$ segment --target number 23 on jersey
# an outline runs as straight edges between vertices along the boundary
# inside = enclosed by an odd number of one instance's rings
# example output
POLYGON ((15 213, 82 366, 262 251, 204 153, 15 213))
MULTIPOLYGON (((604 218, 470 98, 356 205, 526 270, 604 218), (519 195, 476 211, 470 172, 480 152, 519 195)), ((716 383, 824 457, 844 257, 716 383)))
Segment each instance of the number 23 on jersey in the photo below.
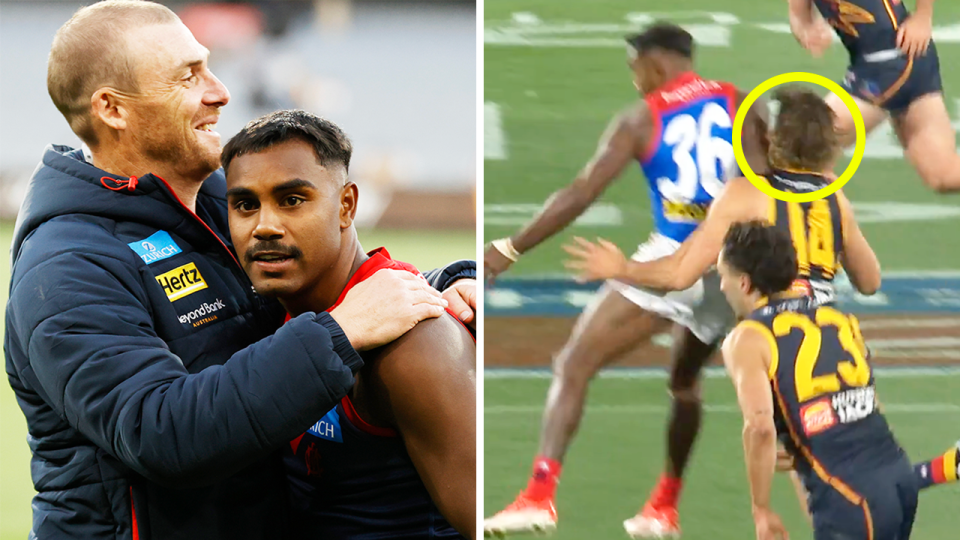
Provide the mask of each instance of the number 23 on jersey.
MULTIPOLYGON (((794 378, 798 402, 804 402, 822 395, 841 391, 841 381, 851 387, 863 387, 870 383, 871 371, 867 361, 868 353, 856 317, 844 314, 833 308, 824 306, 817 309, 813 320, 805 314, 788 311, 779 314, 773 319, 772 328, 775 337, 782 338, 797 329, 803 332, 803 338, 794 363, 794 378), (830 345, 824 351, 823 332, 824 327, 835 327, 841 351, 830 345), (819 375, 813 375, 820 362, 833 363, 831 372, 819 375), (844 352, 851 360, 839 360, 844 352)), ((779 367, 779 359, 775 357, 769 373, 774 377, 779 367)))

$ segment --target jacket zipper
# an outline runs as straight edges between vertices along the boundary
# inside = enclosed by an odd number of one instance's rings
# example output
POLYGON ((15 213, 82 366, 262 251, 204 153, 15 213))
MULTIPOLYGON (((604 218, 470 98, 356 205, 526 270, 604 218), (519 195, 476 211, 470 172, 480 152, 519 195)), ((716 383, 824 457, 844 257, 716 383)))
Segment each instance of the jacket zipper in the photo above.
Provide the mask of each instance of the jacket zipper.
POLYGON ((131 514, 132 530, 132 540, 140 540, 138 523, 136 515, 133 492, 133 487, 129 485, 130 501, 131 514))

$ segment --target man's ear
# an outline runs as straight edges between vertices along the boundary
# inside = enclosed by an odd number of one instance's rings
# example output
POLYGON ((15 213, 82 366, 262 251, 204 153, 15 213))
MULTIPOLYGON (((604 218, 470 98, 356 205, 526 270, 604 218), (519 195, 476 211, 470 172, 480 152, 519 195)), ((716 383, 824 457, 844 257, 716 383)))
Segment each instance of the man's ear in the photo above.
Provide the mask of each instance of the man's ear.
POLYGON ((103 87, 94 92, 91 98, 91 117, 94 123, 100 122, 114 130, 120 131, 127 129, 130 107, 129 107, 131 96, 126 96, 114 89, 107 87, 103 87))
POLYGON ((358 189, 355 183, 348 181, 341 191, 340 228, 344 229, 348 228, 352 226, 357 211, 358 189))

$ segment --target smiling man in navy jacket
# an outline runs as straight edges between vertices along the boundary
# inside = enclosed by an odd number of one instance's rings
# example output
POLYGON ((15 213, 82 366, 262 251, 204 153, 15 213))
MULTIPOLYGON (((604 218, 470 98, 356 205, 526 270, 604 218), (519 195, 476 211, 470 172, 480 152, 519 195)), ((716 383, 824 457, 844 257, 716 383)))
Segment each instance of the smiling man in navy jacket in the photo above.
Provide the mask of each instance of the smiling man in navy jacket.
MULTIPOLYGON (((49 147, 31 182, 18 219, 12 251, 13 263, 4 347, 8 377, 27 420, 35 489, 32 538, 141 539, 200 538, 286 538, 289 520, 280 447, 304 431, 346 395, 362 362, 357 352, 394 340, 425 318, 441 316, 445 303, 425 281, 403 270, 384 270, 353 289, 331 313, 303 313, 281 327, 283 308, 256 295, 228 240, 224 179, 219 167, 220 139, 213 129, 230 93, 207 69, 207 52, 169 9, 150 2, 110 1, 79 10, 56 34, 48 64, 48 88, 53 101, 92 154, 61 146, 49 147)), ((432 283, 442 287, 463 276, 475 276, 475 263, 461 262, 434 273, 432 283)))

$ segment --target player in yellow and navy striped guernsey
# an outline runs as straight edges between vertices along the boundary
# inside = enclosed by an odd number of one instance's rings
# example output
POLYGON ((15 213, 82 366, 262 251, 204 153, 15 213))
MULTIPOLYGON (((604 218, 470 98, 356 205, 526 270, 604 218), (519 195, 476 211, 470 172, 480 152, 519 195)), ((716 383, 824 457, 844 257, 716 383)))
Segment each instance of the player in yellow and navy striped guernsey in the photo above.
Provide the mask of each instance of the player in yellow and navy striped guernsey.
POLYGON ((745 420, 743 441, 758 539, 787 537, 783 524, 770 507, 770 489, 777 459, 777 436, 786 448, 809 495, 807 504, 813 520, 815 540, 909 540, 917 505, 919 485, 908 458, 895 439, 878 406, 869 355, 854 316, 817 302, 812 296, 789 291, 798 274, 796 253, 789 234, 759 221, 734 224, 726 235, 718 264, 722 290, 736 313, 743 319, 723 343, 723 358, 734 384, 745 420))
MULTIPOLYGON (((835 300, 834 279, 842 265, 854 287, 862 294, 872 295, 881 285, 880 267, 876 256, 857 224, 851 204, 841 190, 822 199, 804 203, 788 202, 774 199, 759 190, 745 177, 730 180, 710 207, 706 218, 675 252, 663 257, 646 261, 627 260, 617 246, 605 241, 596 244, 577 238, 578 244, 564 248, 576 259, 567 263, 567 267, 579 271, 582 280, 616 279, 638 286, 667 290, 683 289, 698 281, 716 262, 724 236, 732 223, 752 220, 767 220, 790 234, 796 250, 801 280, 796 284, 815 295, 820 302, 827 303, 835 300)), ((841 151, 833 125, 833 115, 825 102, 813 91, 800 87, 778 89, 774 96, 781 104, 770 138, 768 156, 771 170, 762 177, 777 190, 793 193, 807 193, 821 189, 832 181, 832 168, 841 151)))
MULTIPOLYGON (((956 136, 944 100, 938 55, 932 36, 933 0, 916 0, 914 13, 910 13, 902 0, 789 0, 790 28, 800 44, 815 56, 821 56, 831 44, 834 31, 849 54, 849 66, 841 84, 852 96, 862 116, 867 134, 889 118, 908 159, 926 185, 938 192, 954 192, 960 189, 960 157, 956 150, 956 136)), ((825 98, 837 116, 836 126, 844 147, 855 144, 855 129, 851 112, 837 95, 831 94, 825 98)))

